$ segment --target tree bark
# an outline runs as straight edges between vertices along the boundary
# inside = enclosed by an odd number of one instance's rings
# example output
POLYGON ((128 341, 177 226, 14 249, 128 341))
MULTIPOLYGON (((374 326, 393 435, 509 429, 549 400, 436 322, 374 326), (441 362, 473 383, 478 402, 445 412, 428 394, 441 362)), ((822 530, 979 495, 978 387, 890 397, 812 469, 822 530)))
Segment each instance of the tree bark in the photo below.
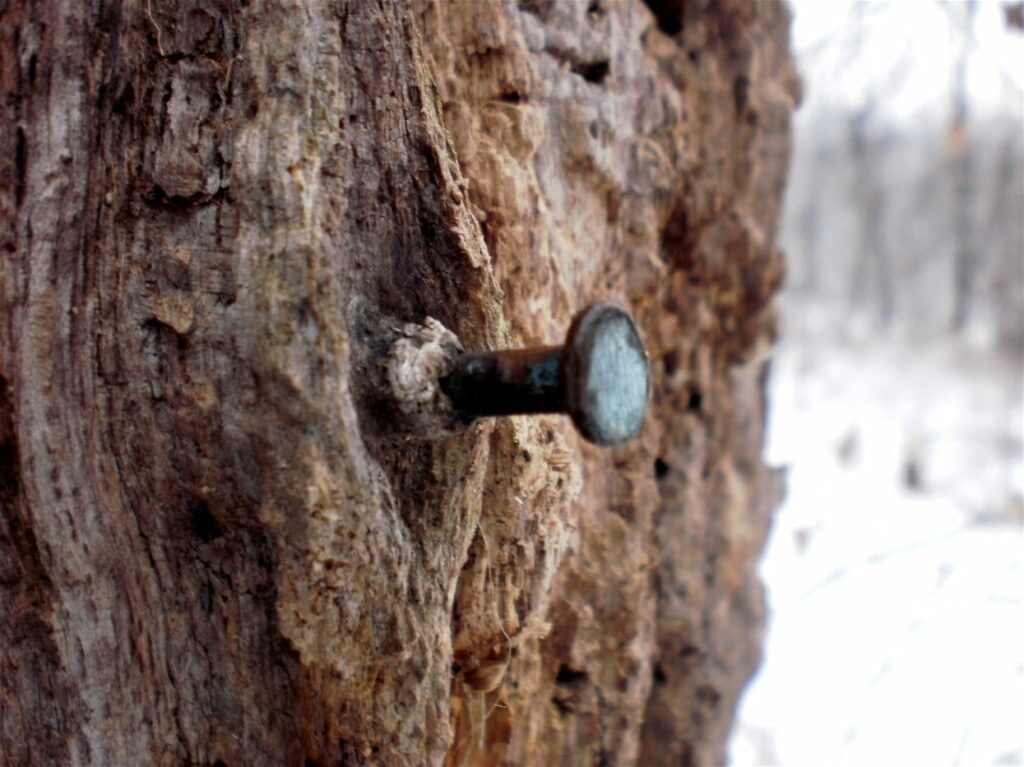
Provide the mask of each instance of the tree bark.
POLYGON ((7 765, 648 764, 719 763, 739 690, 757 663, 763 605, 754 569, 780 483, 761 461, 766 357, 776 326, 770 301, 783 272, 775 237, 797 81, 787 52, 788 13, 775 1, 477 0, 0 0, 0 292, 0 763, 7 765), (435 317, 474 349, 560 342, 574 310, 597 299, 629 305, 650 349, 654 398, 640 439, 610 451, 584 444, 562 415, 482 421, 455 436, 429 439, 404 425, 381 382, 389 328, 435 317))

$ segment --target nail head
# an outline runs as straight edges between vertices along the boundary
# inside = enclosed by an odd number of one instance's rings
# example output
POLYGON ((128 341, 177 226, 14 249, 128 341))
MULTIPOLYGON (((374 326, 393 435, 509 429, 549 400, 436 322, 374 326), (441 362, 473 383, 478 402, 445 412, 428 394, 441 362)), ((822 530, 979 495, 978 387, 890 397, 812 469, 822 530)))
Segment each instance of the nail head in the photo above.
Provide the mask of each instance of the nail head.
POLYGON ((568 334, 564 362, 566 375, 568 408, 576 426, 587 439, 601 445, 619 444, 637 435, 643 424, 649 393, 649 366, 645 348, 633 320, 625 310, 613 303, 594 304, 577 316, 568 334))

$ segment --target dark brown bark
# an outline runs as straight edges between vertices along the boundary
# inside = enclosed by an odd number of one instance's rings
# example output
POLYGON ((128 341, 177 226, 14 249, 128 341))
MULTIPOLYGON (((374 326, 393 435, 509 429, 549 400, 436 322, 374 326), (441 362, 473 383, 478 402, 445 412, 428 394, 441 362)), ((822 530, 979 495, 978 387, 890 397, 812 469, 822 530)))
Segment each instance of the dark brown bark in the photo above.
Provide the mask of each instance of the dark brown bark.
POLYGON ((786 48, 787 18, 779 3, 476 2, 471 0, 234 2, 0 0, 0 291, 0 606, 0 762, 7 764, 671 764, 719 762, 737 694, 756 663, 762 608, 753 566, 764 536, 777 484, 761 462, 764 357, 775 328, 770 300, 782 273, 774 238, 796 85, 786 48), (609 452, 584 444, 561 415, 482 422, 455 437, 419 440, 400 420, 380 382, 391 327, 436 317, 471 349, 558 342, 576 308, 602 298, 630 305, 651 349, 655 394, 642 438, 609 452))

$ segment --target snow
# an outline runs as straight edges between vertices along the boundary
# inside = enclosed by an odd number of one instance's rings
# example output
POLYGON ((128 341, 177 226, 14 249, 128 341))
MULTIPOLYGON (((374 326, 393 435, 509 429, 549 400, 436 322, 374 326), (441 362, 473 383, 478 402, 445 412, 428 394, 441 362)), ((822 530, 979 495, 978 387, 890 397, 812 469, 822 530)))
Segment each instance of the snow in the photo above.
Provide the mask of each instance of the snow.
POLYGON ((788 495, 779 511, 761 564, 771 613, 763 666, 744 695, 731 745, 732 764, 838 765, 843 764, 1016 764, 1024 762, 1024 540, 1021 477, 1022 413, 1020 367, 948 340, 929 346, 898 341, 834 342, 792 336, 776 356, 770 387, 769 463, 788 466, 788 495))

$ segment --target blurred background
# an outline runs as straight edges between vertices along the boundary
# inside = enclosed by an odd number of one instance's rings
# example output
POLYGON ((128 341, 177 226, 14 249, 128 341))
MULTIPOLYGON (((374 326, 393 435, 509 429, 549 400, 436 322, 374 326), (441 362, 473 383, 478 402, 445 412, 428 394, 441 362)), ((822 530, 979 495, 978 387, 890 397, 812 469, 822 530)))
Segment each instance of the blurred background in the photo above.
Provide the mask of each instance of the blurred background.
POLYGON ((770 381, 769 462, 788 469, 788 489, 760 565, 771 610, 762 666, 742 700, 729 748, 733 764, 1024 765, 1024 242, 1024 4, 977 0, 893 0, 889 2, 800 0, 793 3, 793 47, 804 81, 804 100, 795 120, 794 151, 782 239, 791 267, 781 303, 783 330, 770 381))

